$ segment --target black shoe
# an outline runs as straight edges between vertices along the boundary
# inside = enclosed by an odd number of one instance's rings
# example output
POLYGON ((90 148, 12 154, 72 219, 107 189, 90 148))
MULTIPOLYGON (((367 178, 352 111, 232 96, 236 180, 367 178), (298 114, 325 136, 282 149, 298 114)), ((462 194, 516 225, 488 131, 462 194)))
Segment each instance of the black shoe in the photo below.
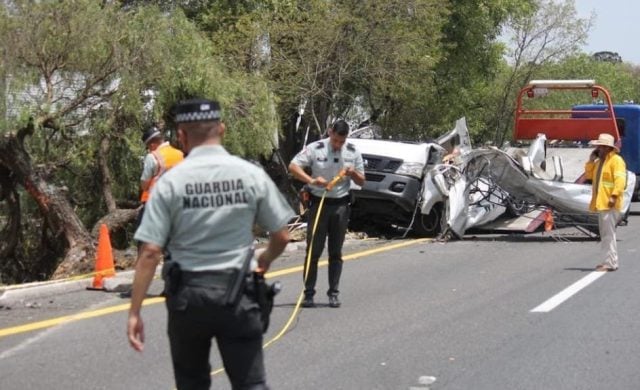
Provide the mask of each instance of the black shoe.
POLYGON ((334 308, 339 308, 341 305, 341 303, 336 295, 333 295, 329 296, 329 307, 334 308))
POLYGON ((307 308, 311 308, 315 307, 315 305, 314 300, 312 296, 306 296, 303 301, 302 303, 302 307, 307 308))

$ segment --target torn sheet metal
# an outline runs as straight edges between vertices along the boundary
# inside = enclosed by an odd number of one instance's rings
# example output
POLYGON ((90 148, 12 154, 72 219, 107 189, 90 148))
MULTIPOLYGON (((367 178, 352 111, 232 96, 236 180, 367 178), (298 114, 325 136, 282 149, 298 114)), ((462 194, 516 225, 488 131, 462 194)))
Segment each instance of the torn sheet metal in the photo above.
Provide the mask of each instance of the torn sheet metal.
MULTIPOLYGON (((563 181, 563 171, 561 160, 546 161, 546 137, 540 135, 531 145, 528 152, 513 156, 496 148, 488 148, 470 149, 470 142, 464 140, 468 135, 465 122, 458 121, 454 130, 443 138, 449 143, 458 137, 464 147, 457 149, 461 153, 449 164, 440 164, 428 171, 423 184, 421 210, 422 214, 428 214, 433 206, 439 202, 445 202, 443 217, 446 221, 446 228, 459 237, 463 236, 466 230, 487 224, 503 216, 507 211, 516 209, 516 205, 527 204, 529 209, 535 207, 542 208, 549 207, 568 224, 580 225, 597 233, 597 215, 588 210, 592 192, 591 185, 563 181)), ((636 178, 632 172, 628 172, 623 211, 628 211, 636 178)), ((456 150, 456 145, 445 145, 447 150, 456 150)))

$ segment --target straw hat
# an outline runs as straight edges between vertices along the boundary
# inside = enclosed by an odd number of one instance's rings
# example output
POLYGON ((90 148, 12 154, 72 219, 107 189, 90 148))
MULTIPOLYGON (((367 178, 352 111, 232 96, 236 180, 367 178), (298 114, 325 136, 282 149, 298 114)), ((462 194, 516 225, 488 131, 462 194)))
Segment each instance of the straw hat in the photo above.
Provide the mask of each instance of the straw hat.
POLYGON ((591 145, 596 146, 600 145, 609 147, 615 149, 618 153, 620 149, 616 146, 614 137, 612 135, 605 133, 601 133, 603 134, 600 134, 597 140, 594 140, 590 142, 591 145))

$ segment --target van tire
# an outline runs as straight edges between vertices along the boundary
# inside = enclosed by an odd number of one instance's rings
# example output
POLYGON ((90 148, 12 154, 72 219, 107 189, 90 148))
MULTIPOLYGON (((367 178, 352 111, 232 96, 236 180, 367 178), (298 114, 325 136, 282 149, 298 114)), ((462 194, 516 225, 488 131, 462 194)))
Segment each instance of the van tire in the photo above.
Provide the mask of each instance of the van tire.
POLYGON ((415 235, 421 237, 436 237, 442 230, 442 218, 443 204, 439 203, 432 207, 430 213, 426 215, 422 214, 420 209, 417 210, 414 222, 413 221, 412 229, 415 235))

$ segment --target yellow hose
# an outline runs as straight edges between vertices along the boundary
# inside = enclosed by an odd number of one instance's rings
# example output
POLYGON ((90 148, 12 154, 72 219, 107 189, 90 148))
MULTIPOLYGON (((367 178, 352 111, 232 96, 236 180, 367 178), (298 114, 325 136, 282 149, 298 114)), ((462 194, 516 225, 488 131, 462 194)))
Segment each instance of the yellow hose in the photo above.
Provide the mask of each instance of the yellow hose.
MULTIPOLYGON (((303 281, 306 281, 308 274, 312 251, 312 247, 318 222, 323 208, 324 202, 327 192, 331 190, 335 184, 341 180, 345 175, 345 171, 341 170, 339 174, 335 177, 332 180, 327 186, 320 200, 313 225, 307 251, 307 256, 305 261, 303 281)), ((277 341, 286 333, 297 316, 300 310, 301 303, 304 296, 304 286, 303 289, 300 293, 293 310, 289 318, 281 330, 271 339, 263 344, 263 348, 266 348, 277 341)), ((224 372, 224 368, 220 368, 211 372, 211 376, 224 372)))

